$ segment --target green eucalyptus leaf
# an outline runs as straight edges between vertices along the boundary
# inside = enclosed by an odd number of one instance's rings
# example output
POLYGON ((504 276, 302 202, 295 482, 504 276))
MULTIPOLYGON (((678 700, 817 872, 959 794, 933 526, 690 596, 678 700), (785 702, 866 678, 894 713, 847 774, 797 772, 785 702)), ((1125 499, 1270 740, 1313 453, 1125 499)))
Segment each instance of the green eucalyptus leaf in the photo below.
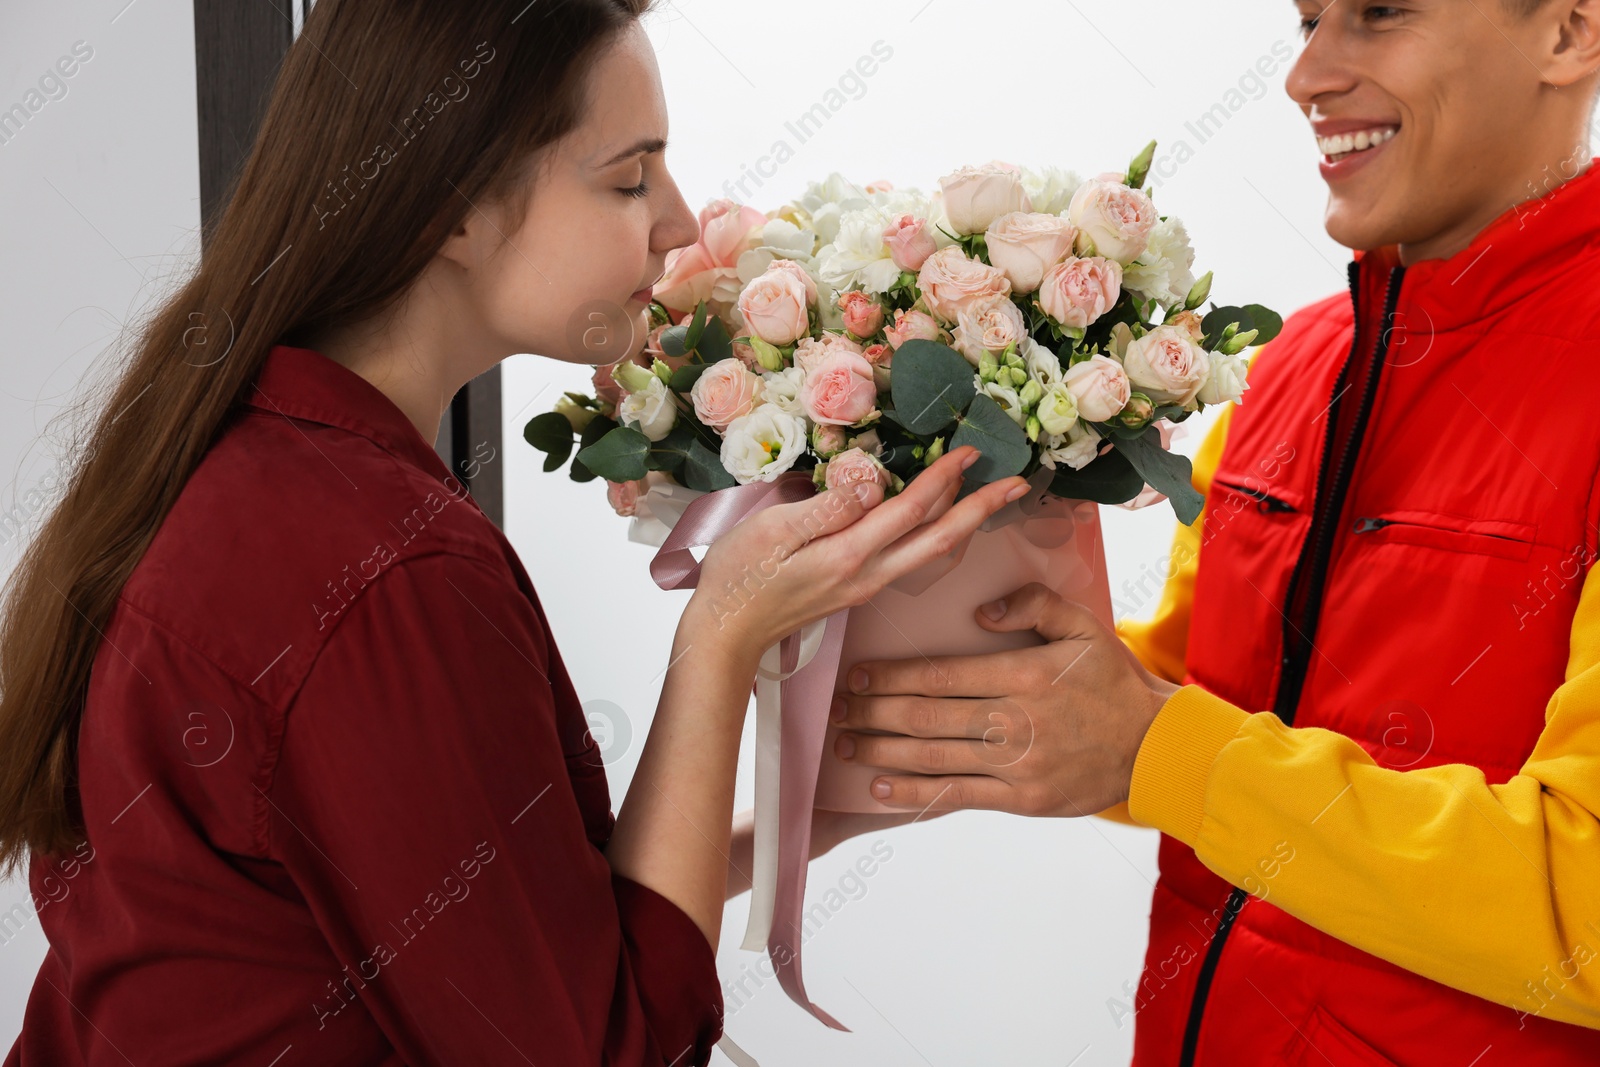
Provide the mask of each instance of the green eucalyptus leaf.
POLYGON ((732 342, 725 326, 719 318, 712 317, 707 320, 696 348, 697 353, 706 364, 711 364, 734 356, 732 342))
POLYGON ((581 449, 577 457, 589 471, 610 481, 625 482, 643 478, 649 470, 646 459, 651 449, 651 442, 645 434, 631 427, 617 427, 593 444, 581 449))
POLYGON ((736 480, 723 466, 718 453, 712 451, 701 441, 695 440, 689 450, 683 471, 686 486, 692 489, 709 492, 731 487, 738 484, 736 480))
POLYGON ((689 363, 679 368, 673 372, 669 385, 670 389, 680 394, 688 394, 700 377, 710 366, 706 363, 689 363))
POLYGON ((1095 458, 1078 471, 1064 465, 1058 467, 1048 490, 1056 496, 1111 505, 1124 503, 1136 497, 1144 488, 1145 480, 1129 462, 1125 454, 1114 448, 1095 458))
POLYGON ((681 358, 688 354, 689 349, 686 343, 686 336, 688 332, 688 326, 684 324, 669 327, 661 333, 660 344, 663 351, 668 357, 681 358))
POLYGON ((1146 483, 1168 498, 1180 522, 1190 526, 1199 515, 1205 500, 1192 484, 1192 466, 1188 458, 1161 448, 1161 435, 1156 427, 1149 427, 1143 435, 1131 438, 1116 438, 1114 448, 1122 453, 1146 483))
POLYGON ((967 444, 976 447, 981 454, 976 463, 965 474, 967 483, 974 485, 986 484, 1021 473, 1033 456, 1033 451, 1023 429, 988 395, 975 395, 950 444, 951 451, 967 444))
POLYGON ((1283 320, 1277 313, 1261 305, 1251 304, 1243 308, 1251 317, 1253 328, 1259 331, 1258 336, 1251 342, 1258 347, 1278 336, 1283 327, 1283 320))
POLYGON ((975 371, 962 355, 946 345, 929 340, 917 339, 906 342, 894 354, 894 371, 890 376, 896 423, 915 433, 930 434, 940 430, 956 420, 976 396, 975 371))

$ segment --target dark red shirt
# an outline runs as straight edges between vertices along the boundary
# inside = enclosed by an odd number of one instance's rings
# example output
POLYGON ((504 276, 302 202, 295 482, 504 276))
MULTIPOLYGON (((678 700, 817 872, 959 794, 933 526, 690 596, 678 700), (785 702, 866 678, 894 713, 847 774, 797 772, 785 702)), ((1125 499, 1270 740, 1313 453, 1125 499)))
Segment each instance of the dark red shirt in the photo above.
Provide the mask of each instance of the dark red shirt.
POLYGON ((49 947, 7 1066, 146 1065, 704 1064, 719 1033, 722 1002, 711 945, 684 912, 652 890, 611 873, 603 852, 614 824, 603 765, 529 579, 512 548, 399 409, 366 380, 310 349, 275 347, 249 400, 203 460, 123 591, 96 658, 80 734, 78 766, 88 843, 73 856, 32 860, 29 880, 49 947))

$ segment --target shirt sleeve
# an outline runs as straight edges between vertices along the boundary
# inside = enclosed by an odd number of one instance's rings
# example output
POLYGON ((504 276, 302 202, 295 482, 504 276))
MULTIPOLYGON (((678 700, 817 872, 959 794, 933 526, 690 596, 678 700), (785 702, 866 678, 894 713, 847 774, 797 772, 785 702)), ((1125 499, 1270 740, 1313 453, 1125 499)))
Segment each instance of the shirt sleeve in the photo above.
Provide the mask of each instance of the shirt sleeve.
POLYGON ((1548 700, 1545 729, 1517 776, 1493 786, 1476 767, 1457 764, 1410 770, 1385 769, 1348 736, 1318 728, 1290 728, 1270 712, 1251 714, 1195 686, 1181 688, 1159 712, 1136 757, 1129 806, 1133 817, 1186 842, 1209 869, 1320 930, 1403 968, 1527 1014, 1600 1029, 1600 968, 1591 967, 1600 938, 1600 651, 1600 577, 1590 572, 1573 623, 1566 680, 1548 700))
MULTIPOLYGON (((1181 683, 1186 671, 1185 665, 1193 592, 1207 508, 1203 506, 1200 515, 1192 525, 1177 524, 1166 563, 1167 576, 1153 616, 1146 620, 1121 620, 1115 631, 1143 665, 1155 675, 1173 683, 1181 683)), ((1224 445, 1233 404, 1225 405, 1195 454, 1191 483, 1206 498, 1224 445)), ((1133 825, 1143 825, 1131 816, 1126 802, 1099 813, 1102 818, 1133 825)))
POLYGON ((722 1001, 712 948, 694 922, 666 897, 611 872, 599 842, 592 840, 568 768, 598 758, 592 744, 576 744, 565 716, 582 714, 536 607, 507 572, 465 555, 439 554, 393 563, 346 608, 287 716, 267 801, 271 848, 293 877, 344 969, 329 975, 327 994, 311 1006, 325 1028, 365 1008, 408 1064, 704 1065, 721 1030, 722 1001))

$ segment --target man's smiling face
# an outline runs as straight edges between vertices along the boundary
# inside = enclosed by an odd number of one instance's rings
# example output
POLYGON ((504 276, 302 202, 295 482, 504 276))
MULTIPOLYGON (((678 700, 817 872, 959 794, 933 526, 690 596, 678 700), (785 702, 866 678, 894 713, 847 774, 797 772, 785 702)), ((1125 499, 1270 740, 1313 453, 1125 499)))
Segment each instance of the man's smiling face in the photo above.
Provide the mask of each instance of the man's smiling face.
POLYGON ((1588 94, 1588 84, 1551 85, 1547 60, 1563 27, 1566 0, 1410 0, 1382 4, 1361 0, 1296 0, 1306 47, 1288 76, 1286 90, 1306 114, 1322 153, 1321 171, 1330 191, 1325 224, 1332 238, 1355 250, 1400 244, 1410 260, 1451 254, 1470 241, 1472 235, 1514 204, 1545 191, 1537 179, 1543 167, 1557 170, 1544 185, 1553 187, 1588 162, 1587 150, 1572 134, 1575 94, 1588 94))

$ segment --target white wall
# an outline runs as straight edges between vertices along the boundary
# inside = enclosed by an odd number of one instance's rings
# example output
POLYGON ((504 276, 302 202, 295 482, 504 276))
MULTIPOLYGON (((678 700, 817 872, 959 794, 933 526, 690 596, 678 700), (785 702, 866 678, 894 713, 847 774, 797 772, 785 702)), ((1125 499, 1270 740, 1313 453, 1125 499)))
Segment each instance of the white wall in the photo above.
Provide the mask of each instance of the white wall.
MULTIPOLYGON (((956 165, 995 158, 1095 172, 1118 167, 1152 135, 1185 160, 1159 189, 1158 205, 1185 218, 1222 302, 1261 301, 1286 312, 1342 286, 1344 255, 1319 229, 1322 195, 1310 133, 1281 90, 1285 49, 1298 46, 1292 9, 1224 16, 1217 7, 1169 0, 993 0, 980 8, 953 0, 751 4, 744 0, 674 0, 652 22, 673 117, 671 166, 696 207, 785 139, 796 156, 777 173, 746 185, 751 203, 768 210, 830 171, 928 188, 956 165), (880 39, 894 55, 803 145, 784 125, 809 109, 880 39), (1188 126, 1219 106, 1205 137, 1188 126), (1250 72, 1260 62, 1275 73, 1259 84, 1250 72)), ((766 1064, 1125 1064, 1133 1028, 1108 1007, 1138 975, 1155 857, 1155 833, 1090 820, 1032 821, 968 812, 883 835, 894 854, 806 945, 810 992, 856 1032, 835 1035, 795 1008, 738 946, 746 900, 729 905, 720 966, 747 993, 730 995, 729 1033, 766 1064)), ((79 39, 95 54, 0 155, 0 516, 37 514, 54 462, 41 431, 84 379, 98 353, 198 252, 192 17, 184 0, 97 0, 64 6, 0 0, 0 107, 10 107, 79 39)), ((507 524, 550 613, 579 693, 612 718, 613 802, 620 803, 648 727, 673 626, 686 595, 657 592, 646 574, 650 550, 626 541, 626 522, 609 514, 601 488, 542 474, 521 426, 585 375, 532 356, 517 356, 506 365, 507 524)), ((1160 570, 1173 524, 1168 509, 1105 512, 1114 590, 1160 570)), ((33 922, 0 944, 0 1049, 9 1045, 45 944, 33 922)), ((813 888, 835 886, 875 837, 849 843, 813 866, 813 888)), ((28 899, 24 886, 0 884, 0 912, 28 899)), ((14 562, 16 544, 0 526, 0 578, 14 562)), ((1141 613, 1153 602, 1135 589, 1120 598, 1141 613)), ((1198 419, 1178 448, 1191 452, 1204 428, 1198 419)), ((748 759, 739 783, 742 802, 751 798, 748 759)))

